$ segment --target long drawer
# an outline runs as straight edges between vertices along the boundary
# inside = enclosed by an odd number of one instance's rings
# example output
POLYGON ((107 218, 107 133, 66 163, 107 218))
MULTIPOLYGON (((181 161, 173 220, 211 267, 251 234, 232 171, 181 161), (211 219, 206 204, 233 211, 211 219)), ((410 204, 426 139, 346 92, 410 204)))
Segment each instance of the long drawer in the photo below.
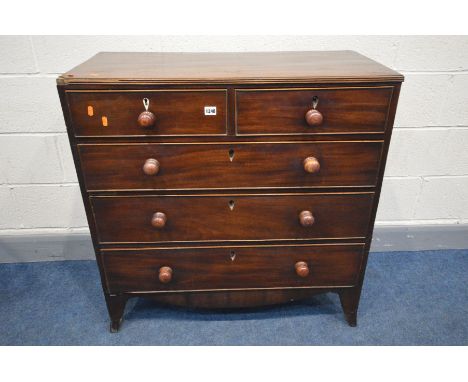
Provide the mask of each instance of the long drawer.
POLYGON ((363 244, 350 244, 348 245, 310 245, 288 246, 220 247, 130 250, 107 250, 102 252, 103 263, 108 286, 110 293, 148 291, 201 290, 297 287, 331 287, 355 285, 361 264, 363 244))
POLYGON ((201 136, 226 135, 227 103, 226 89, 219 90, 169 90, 121 91, 67 91, 67 99, 76 136, 149 136, 153 135, 170 136, 201 136), (143 100, 148 100, 148 111, 154 114, 154 125, 144 127, 140 126, 138 121, 140 114, 146 110, 143 100))
POLYGON ((364 238, 367 233, 373 197, 371 192, 357 193, 240 195, 203 195, 115 196, 90 196, 97 228, 97 235, 100 243, 127 243, 221 241, 281 240, 329 238, 364 238))
POLYGON ((377 133, 385 130, 393 87, 346 87, 344 88, 275 89, 258 89, 236 90, 236 130, 239 135, 298 135, 340 133, 377 133), (315 124, 309 125, 306 120, 306 114, 315 107, 321 115, 321 120, 311 118, 315 124))
POLYGON ((366 141, 362 142, 318 142, 296 143, 195 144, 82 144, 78 146, 86 188, 91 191, 102 190, 135 190, 232 188, 323 187, 374 186, 376 182, 382 145, 382 141, 366 141), (157 169, 150 167, 150 172, 146 166, 156 163, 157 169), (315 163, 316 167, 307 167, 307 162, 311 166, 315 163))

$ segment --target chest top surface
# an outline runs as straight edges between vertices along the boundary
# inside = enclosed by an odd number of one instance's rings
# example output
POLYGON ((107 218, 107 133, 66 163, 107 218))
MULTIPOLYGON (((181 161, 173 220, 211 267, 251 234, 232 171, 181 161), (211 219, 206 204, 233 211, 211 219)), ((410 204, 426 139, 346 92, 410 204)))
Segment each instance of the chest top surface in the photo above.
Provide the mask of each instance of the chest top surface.
POLYGON ((354 51, 310 51, 302 52, 194 53, 101 52, 59 77, 58 84, 109 83, 225 83, 272 83, 276 82, 297 83, 345 83, 374 82, 400 82, 404 79, 402 75, 354 51))

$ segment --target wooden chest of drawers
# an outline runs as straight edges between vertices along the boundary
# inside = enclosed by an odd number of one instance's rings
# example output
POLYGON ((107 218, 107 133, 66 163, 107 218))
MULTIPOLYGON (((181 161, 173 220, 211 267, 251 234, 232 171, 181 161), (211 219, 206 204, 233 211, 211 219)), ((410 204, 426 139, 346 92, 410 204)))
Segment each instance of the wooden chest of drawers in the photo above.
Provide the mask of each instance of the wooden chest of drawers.
POLYGON ((126 302, 130 297, 141 296, 172 304, 216 308, 231 308, 281 303, 325 292, 338 292, 348 324, 355 326, 358 306, 402 77, 397 73, 354 52, 229 53, 101 53, 58 78, 58 89, 111 321, 111 331, 117 331, 120 327, 126 302))

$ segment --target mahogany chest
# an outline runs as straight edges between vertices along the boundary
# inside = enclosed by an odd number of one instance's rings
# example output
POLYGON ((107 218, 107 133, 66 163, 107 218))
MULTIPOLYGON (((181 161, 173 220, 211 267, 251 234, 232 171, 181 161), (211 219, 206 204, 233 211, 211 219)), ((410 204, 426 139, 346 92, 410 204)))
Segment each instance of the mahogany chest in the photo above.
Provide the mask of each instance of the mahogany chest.
POLYGON ((348 323, 354 327, 398 98, 403 76, 353 51, 328 52, 218 53, 100 53, 58 78, 58 89, 111 322, 111 331, 119 330, 127 299, 139 296, 170 304, 212 308, 232 308, 281 303, 327 292, 338 293, 348 323))

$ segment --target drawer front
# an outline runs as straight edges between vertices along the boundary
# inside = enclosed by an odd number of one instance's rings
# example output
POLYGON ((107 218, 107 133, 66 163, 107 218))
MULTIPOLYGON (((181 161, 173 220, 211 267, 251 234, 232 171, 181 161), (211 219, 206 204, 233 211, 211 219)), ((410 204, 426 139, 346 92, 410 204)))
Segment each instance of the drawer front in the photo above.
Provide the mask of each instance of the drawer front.
POLYGON ((196 290, 299 287, 327 287, 352 286, 356 284, 362 258, 363 245, 359 244, 344 245, 269 246, 248 247, 188 248, 143 250, 117 250, 103 251, 103 261, 108 287, 111 293, 147 291, 196 290), (296 266, 298 262, 308 271, 299 276, 296 266), (161 273, 165 274, 162 283, 159 278, 161 273))
POLYGON ((238 135, 273 135, 277 134, 298 135, 337 133, 382 133, 385 129, 393 87, 379 87, 377 88, 359 88, 284 90, 280 89, 272 90, 236 90, 236 127, 238 135), (306 113, 312 109, 314 96, 319 98, 316 107, 323 117, 321 124, 310 126, 306 121, 306 113))
POLYGON ((98 238, 101 243, 113 243, 209 241, 284 240, 322 238, 364 238, 367 233, 371 209, 373 193, 324 194, 242 195, 202 196, 90 196, 91 202, 96 221, 98 238), (304 211, 309 211, 312 216, 306 213, 300 214, 304 211))
POLYGON ((83 92, 71 91, 67 92, 67 97, 70 109, 75 135, 80 136, 148 136, 155 135, 170 136, 187 135, 200 136, 226 135, 227 99, 225 90, 191 90, 173 91, 108 91, 83 92), (155 118, 154 127, 141 127, 138 122, 139 115, 145 111, 143 101, 146 97, 149 101, 148 110, 154 114, 155 118), (216 107, 216 115, 211 110, 205 113, 205 107, 216 107))
POLYGON ((143 190, 172 189, 243 188, 292 187, 296 188, 315 187, 375 186, 382 147, 382 142, 332 142, 264 144, 164 144, 78 145, 86 187, 89 191, 134 189, 143 190), (307 167, 307 163, 318 163, 318 167, 307 167), (154 165, 153 160, 157 160, 157 174, 154 165))

